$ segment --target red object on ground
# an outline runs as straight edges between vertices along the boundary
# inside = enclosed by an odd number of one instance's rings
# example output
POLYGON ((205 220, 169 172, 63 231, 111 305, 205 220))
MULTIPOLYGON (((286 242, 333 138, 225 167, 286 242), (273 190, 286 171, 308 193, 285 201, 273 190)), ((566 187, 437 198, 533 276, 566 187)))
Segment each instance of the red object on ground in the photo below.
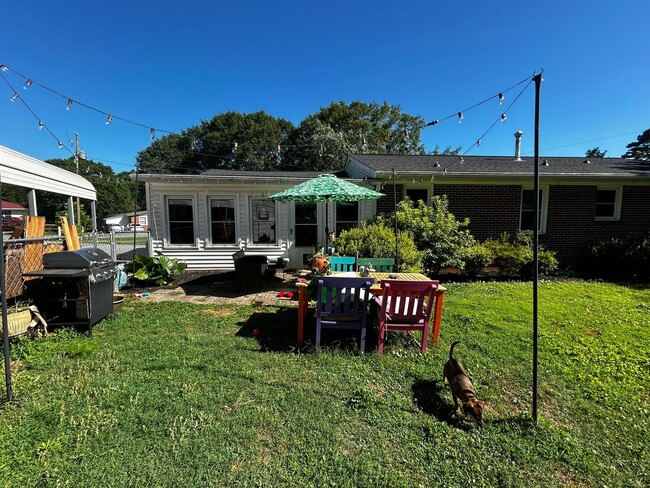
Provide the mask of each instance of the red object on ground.
POLYGON ((260 330, 258 329, 254 329, 252 332, 252 336, 255 337, 259 336, 260 332, 260 330))

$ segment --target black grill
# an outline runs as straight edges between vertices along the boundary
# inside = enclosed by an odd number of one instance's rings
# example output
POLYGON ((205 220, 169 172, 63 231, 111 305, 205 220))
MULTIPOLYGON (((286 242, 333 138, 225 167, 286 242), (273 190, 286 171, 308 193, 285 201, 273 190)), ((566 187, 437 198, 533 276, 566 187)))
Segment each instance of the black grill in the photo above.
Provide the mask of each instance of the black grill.
POLYGON ((49 253, 43 255, 44 269, 25 273, 25 276, 41 277, 40 282, 32 292, 33 298, 40 310, 44 312, 49 325, 72 325, 92 334, 92 325, 112 313, 113 301, 113 280, 115 276, 115 263, 107 253, 97 248, 86 248, 78 250, 49 253))

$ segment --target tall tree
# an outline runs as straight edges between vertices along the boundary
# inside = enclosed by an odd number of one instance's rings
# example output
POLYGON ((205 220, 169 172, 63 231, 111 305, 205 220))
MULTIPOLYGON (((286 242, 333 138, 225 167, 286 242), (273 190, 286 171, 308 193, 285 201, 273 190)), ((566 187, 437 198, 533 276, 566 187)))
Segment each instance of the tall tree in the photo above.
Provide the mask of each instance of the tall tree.
POLYGON ((292 136, 290 164, 303 169, 341 169, 345 164, 347 154, 353 153, 408 154, 425 154, 424 147, 420 142, 420 133, 425 124, 424 118, 403 113, 398 105, 383 104, 354 101, 349 104, 340 101, 332 103, 318 112, 305 118, 292 136))
POLYGON ((595 147, 586 151, 585 156, 589 158, 604 158, 607 152, 607 150, 601 151, 599 147, 595 147))
POLYGON ((646 129, 641 135, 637 136, 637 140, 631 143, 626 146, 628 150, 625 154, 622 155, 623 158, 632 158, 641 160, 646 161, 650 161, 650 129, 646 129))
POLYGON ((214 117, 209 121, 202 121, 199 125, 190 127, 179 134, 170 134, 155 141, 146 149, 138 153, 137 160, 140 170, 149 173, 177 173, 198 174, 210 169, 232 169, 270 171, 277 170, 282 164, 282 147, 295 127, 291 122, 281 118, 276 118, 262 111, 246 114, 231 111, 214 117))

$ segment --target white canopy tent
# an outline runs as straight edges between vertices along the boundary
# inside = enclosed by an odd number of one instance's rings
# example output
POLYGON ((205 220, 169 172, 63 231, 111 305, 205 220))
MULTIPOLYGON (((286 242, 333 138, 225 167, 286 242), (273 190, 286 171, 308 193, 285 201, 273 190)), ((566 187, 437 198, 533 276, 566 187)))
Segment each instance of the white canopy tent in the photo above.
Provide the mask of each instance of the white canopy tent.
MULTIPOLYGON (((96 191, 93 185, 86 179, 78 175, 0 145, 0 196, 2 185, 9 184, 29 189, 28 196, 29 216, 38 216, 35 195, 36 190, 51 192, 68 196, 68 210, 70 223, 74 225, 73 197, 91 200, 91 208, 93 228, 96 228, 96 191)), ((2 308, 2 321, 4 357, 7 400, 12 401, 10 363, 10 348, 8 336, 5 276, 5 258, 3 236, 0 231, 0 297, 2 308)))

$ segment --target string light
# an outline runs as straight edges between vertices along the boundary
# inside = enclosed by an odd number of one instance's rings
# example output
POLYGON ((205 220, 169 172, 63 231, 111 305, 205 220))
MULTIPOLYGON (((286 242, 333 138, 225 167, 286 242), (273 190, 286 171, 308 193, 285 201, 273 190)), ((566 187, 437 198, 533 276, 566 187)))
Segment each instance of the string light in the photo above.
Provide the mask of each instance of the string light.
POLYGON ((38 128, 39 130, 43 130, 44 126, 43 122, 40 119, 38 122, 38 128))
POLYGON ((425 127, 432 126, 433 126, 439 123, 441 121, 436 119, 437 120, 434 120, 426 124, 425 127))
POLYGON ((458 112, 457 116, 458 118, 458 122, 459 124, 462 123, 463 118, 463 114, 462 112, 458 112))
POLYGON ((111 124, 111 123, 113 119, 113 115, 111 114, 109 114, 106 119, 105 124, 107 125, 111 124))
POLYGON ((503 93, 499 93, 498 96, 499 101, 499 105, 503 105, 505 98, 503 93))
POLYGON ((4 72, 8 72, 9 70, 9 69, 6 65, 2 64, 0 64, 0 70, 4 72))
POLYGON ((33 80, 29 79, 25 82, 25 83, 23 87, 24 90, 26 90, 33 84, 33 80))
POLYGON ((504 113, 502 113, 500 117, 501 122, 506 122, 507 118, 507 115, 504 113))
POLYGON ((73 105, 73 99, 69 98, 67 100, 66 110, 71 110, 73 105))
POLYGON ((480 146, 481 142, 481 139, 477 139, 476 144, 477 147, 480 146))
POLYGON ((60 150, 64 148, 64 146, 61 141, 58 141, 58 146, 60 150))
POLYGON ((19 97, 18 93, 14 92, 14 93, 10 99, 11 102, 15 102, 19 97))
POLYGON ((150 131, 150 136, 152 141, 155 140, 156 136, 156 133, 154 128, 151 128, 150 131))

